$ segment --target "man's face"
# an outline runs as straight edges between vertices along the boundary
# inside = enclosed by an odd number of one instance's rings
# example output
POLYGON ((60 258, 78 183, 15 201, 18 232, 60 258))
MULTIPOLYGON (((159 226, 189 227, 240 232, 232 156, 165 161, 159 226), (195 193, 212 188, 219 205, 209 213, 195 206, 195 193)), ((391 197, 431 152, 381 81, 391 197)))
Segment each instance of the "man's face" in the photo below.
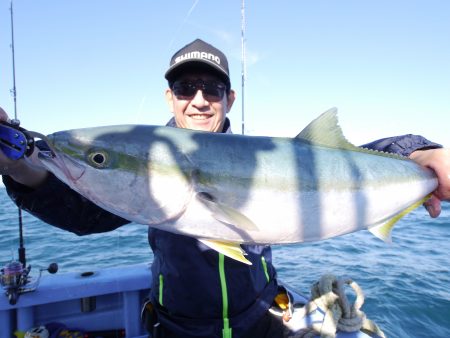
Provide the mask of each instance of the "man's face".
POLYGON ((223 126, 225 121, 226 115, 231 108, 235 98, 235 93, 231 90, 228 95, 223 89, 225 86, 219 78, 211 74, 200 72, 193 72, 191 73, 185 73, 177 78, 172 88, 166 90, 166 98, 170 108, 174 115, 177 127, 198 130, 214 132, 222 132, 223 126), (223 91, 223 96, 216 95, 223 91))

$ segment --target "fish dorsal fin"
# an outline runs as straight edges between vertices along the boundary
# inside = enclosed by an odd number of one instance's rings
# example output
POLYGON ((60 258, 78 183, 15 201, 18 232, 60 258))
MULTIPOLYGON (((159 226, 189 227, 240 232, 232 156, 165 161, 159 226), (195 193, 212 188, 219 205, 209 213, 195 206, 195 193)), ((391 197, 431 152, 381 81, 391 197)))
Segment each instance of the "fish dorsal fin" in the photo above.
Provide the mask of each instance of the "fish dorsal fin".
POLYGON ((347 141, 343 134, 342 130, 338 123, 337 108, 331 108, 322 114, 305 127, 296 137, 297 139, 301 139, 310 143, 333 148, 340 149, 355 150, 359 148, 347 141))
POLYGON ((212 249, 225 255, 226 256, 243 263, 250 265, 253 264, 247 259, 243 256, 247 253, 243 250, 238 243, 230 243, 222 241, 214 240, 202 239, 198 240, 212 249))
POLYGON ((313 144, 330 148, 355 151, 380 156, 404 160, 409 160, 408 158, 397 154, 384 152, 356 146, 349 142, 345 137, 341 128, 338 123, 337 108, 331 108, 322 114, 305 127, 295 138, 313 144))

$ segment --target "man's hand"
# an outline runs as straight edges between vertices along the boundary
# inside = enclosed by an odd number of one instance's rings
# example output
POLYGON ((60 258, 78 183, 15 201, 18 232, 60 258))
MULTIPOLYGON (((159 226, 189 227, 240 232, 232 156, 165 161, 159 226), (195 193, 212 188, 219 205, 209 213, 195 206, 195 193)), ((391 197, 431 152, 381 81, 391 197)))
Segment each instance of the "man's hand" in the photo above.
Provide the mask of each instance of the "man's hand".
POLYGON ((432 218, 438 217, 441 211, 441 201, 450 201, 450 148, 441 148, 439 149, 419 150, 412 153, 409 157, 420 165, 430 168, 436 173, 438 180, 438 188, 434 191, 432 196, 424 205, 432 218))
MULTIPOLYGON (((48 172, 41 166, 37 160, 36 151, 31 155, 29 159, 10 160, 0 149, 0 175, 9 175, 13 179, 18 182, 29 187, 35 188, 39 186, 46 179, 48 172)), ((7 114, 0 106, 0 121, 8 121, 9 119, 7 114)))
MULTIPOLYGON (((17 165, 17 161, 14 161, 5 156, 3 152, 0 149, 0 175, 9 175, 13 172, 14 172, 15 168, 18 164, 17 165)), ((9 121, 9 119, 7 114, 0 106, 0 121, 9 121)))

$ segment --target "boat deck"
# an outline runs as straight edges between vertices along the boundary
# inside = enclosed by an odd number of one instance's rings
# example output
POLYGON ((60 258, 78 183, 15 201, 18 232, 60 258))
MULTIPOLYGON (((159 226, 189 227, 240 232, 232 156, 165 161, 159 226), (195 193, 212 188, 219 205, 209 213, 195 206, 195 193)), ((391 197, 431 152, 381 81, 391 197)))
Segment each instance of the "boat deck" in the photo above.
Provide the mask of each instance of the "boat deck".
MULTIPOLYGON (((98 333, 103 331, 116 332, 118 337, 139 338, 149 337, 140 321, 140 313, 143 301, 149 293, 151 280, 151 273, 149 265, 143 264, 89 271, 49 275, 43 275, 36 291, 20 295, 15 305, 10 304, 8 299, 5 295, 0 296, 0 338, 11 338, 16 331, 24 333, 31 328, 52 323, 62 323, 69 329, 79 329, 89 333, 98 333)), ((314 323, 322 323, 324 316, 324 312, 318 309, 308 315, 299 317, 297 324, 302 328, 309 327, 314 323)), ((350 333, 338 332, 336 338, 369 338, 365 333, 359 331, 350 333)), ((294 304, 304 304, 308 300, 300 294, 293 292, 294 304)), ((108 337, 102 332, 101 336, 108 337)))
POLYGON ((86 331, 124 330, 127 337, 133 337, 148 336, 140 322, 140 313, 142 300, 148 295, 151 281, 151 272, 149 266, 144 264, 91 271, 49 275, 43 275, 36 291, 19 295, 16 305, 10 305, 7 297, 3 295, 0 299, 0 338, 10 338, 12 333, 16 331, 26 332, 30 328, 52 322, 62 322, 69 328, 81 328, 86 331))

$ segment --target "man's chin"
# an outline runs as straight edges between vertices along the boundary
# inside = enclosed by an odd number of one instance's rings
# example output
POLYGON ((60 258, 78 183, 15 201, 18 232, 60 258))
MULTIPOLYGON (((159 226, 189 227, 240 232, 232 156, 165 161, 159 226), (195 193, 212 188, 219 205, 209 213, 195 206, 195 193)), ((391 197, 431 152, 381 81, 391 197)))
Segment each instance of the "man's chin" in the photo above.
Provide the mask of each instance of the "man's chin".
POLYGON ((189 129, 201 131, 214 132, 216 128, 210 119, 207 119, 203 120, 199 120, 191 121, 191 123, 189 123, 189 129))

